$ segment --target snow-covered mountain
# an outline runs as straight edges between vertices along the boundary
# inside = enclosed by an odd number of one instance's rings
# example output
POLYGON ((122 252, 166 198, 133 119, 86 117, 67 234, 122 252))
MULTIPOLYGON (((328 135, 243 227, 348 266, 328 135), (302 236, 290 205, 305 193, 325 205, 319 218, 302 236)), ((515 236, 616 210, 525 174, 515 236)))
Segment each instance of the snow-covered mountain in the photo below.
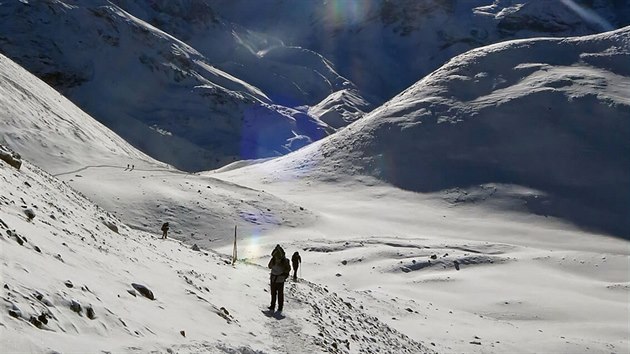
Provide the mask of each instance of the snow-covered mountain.
POLYGON ((339 178, 340 174, 373 176, 406 190, 421 192, 443 191, 447 200, 475 202, 503 198, 520 200, 523 208, 535 213, 560 217, 587 228, 593 228, 628 238, 630 234, 630 145, 630 65, 630 26, 619 30, 591 36, 562 39, 537 39, 512 41, 473 50, 459 56, 362 119, 328 138, 295 153, 264 164, 264 169, 276 178, 287 179, 287 174, 313 176, 323 180, 339 178), (514 189, 514 184, 526 189, 514 189))
POLYGON ((12 1, 0 3, 0 51, 43 79, 139 149, 153 157, 186 170, 206 169, 223 165, 238 159, 275 156, 291 151, 327 135, 334 130, 297 106, 317 103, 336 90, 355 87, 335 72, 330 63, 319 55, 305 49, 268 45, 265 37, 217 20, 200 1, 172 2, 120 1, 122 8, 109 1, 12 1), (150 23, 162 26, 186 38, 188 44, 150 23), (222 71, 221 66, 230 69, 235 75, 222 71), (290 108, 277 103, 292 103, 290 108), (255 84, 248 82, 236 76, 243 76, 255 84), (136 11, 139 18, 125 9, 136 11))
POLYGON ((338 128, 360 117, 378 103, 398 93, 454 56, 472 48, 511 38, 588 34, 628 23, 630 5, 622 1, 470 1, 460 2, 428 0, 308 1, 297 6, 291 2, 275 0, 256 1, 160 0, 70 1, 10 0, 0 3, 0 51, 50 84, 87 112, 145 153, 159 160, 189 171, 220 167, 236 160, 276 156, 290 152, 328 135, 338 128))
POLYGON ((340 73, 354 82, 365 95, 383 100, 391 98, 437 68, 456 55, 477 47, 516 38, 577 36, 601 32, 630 24, 630 1, 586 0, 468 0, 464 1, 442 0, 373 0, 351 1, 321 0, 305 1, 296 6, 294 2, 281 0, 217 0, 212 2, 213 8, 224 17, 254 30, 269 34, 288 44, 302 46, 318 52, 333 62, 340 73))
POLYGON ((291 228, 312 223, 316 218, 312 213, 260 190, 254 190, 212 178, 186 173, 144 155, 43 82, 0 54, 0 140, 42 168, 75 188, 133 228, 146 231, 156 231, 163 221, 170 221, 176 238, 209 247, 230 239, 235 224, 245 233, 259 233, 278 228, 291 228))

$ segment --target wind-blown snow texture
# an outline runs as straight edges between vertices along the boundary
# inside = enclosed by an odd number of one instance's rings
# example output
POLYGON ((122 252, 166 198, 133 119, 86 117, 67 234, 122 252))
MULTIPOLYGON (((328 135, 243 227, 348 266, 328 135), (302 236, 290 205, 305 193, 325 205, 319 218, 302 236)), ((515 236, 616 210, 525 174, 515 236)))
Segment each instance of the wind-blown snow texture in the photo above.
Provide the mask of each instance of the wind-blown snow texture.
POLYGON ((278 167, 326 178, 341 170, 348 174, 364 174, 374 176, 401 188, 420 192, 447 191, 452 188, 472 188, 489 183, 522 185, 538 191, 518 196, 530 211, 562 217, 584 227, 592 227, 624 237, 630 237, 630 150, 630 69, 630 26, 616 31, 593 36, 568 39, 538 39, 507 42, 471 51, 459 56, 361 120, 323 141, 270 163, 270 169, 280 175, 288 172, 278 167))

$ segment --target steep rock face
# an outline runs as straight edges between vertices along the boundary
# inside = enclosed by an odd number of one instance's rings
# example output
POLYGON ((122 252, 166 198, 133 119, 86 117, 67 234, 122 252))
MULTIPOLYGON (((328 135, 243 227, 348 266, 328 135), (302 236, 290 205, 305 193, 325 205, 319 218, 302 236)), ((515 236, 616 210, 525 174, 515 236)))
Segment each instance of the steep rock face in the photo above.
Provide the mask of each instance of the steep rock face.
MULTIPOLYGON (((57 89, 89 113, 147 154, 186 170, 201 170, 219 166, 237 159, 280 155, 290 151, 296 138, 306 143, 325 136, 333 130, 320 121, 304 114, 297 119, 259 88, 211 65, 210 60, 191 46, 109 2, 101 0, 68 2, 29 2, 11 1, 0 4, 0 50, 57 89)), ((215 26, 215 16, 199 2, 187 2, 201 6, 181 9, 168 2, 147 2, 142 9, 152 12, 155 7, 167 19, 178 18, 180 23, 190 20, 193 34, 196 26, 215 26)), ((334 91, 334 85, 323 86, 309 81, 322 98, 334 91)), ((331 73, 331 79, 338 78, 340 86, 347 82, 331 73)), ((318 75, 320 82, 330 82, 318 75)), ((305 94, 313 94, 312 90, 304 90, 305 94)), ((224 25, 220 31, 227 32, 224 25)))
POLYGON ((378 97, 382 101, 390 98, 437 68, 454 56, 474 48, 514 38, 553 37, 585 35, 613 29, 630 24, 630 3, 623 1, 590 0, 566 1, 531 0, 525 1, 501 0, 496 1, 480 0, 461 1, 425 0, 369 0, 357 2, 318 0, 295 6, 290 2, 279 0, 264 0, 253 3, 246 0, 216 0, 212 5, 215 10, 233 21, 277 37, 289 44, 302 46, 316 51, 332 61, 340 73, 355 83, 364 95, 378 97))
POLYGON ((630 91, 630 50, 630 26, 620 30, 592 36, 569 39, 546 39, 513 41, 474 50, 461 55, 354 124, 321 142, 274 162, 293 172, 327 178, 342 170, 347 175, 370 175, 407 190, 422 192, 444 191, 450 188, 470 188, 489 183, 526 186, 539 191, 523 197, 526 207, 535 212, 559 216, 586 227, 594 227, 617 235, 630 236, 629 206, 630 192, 630 91))

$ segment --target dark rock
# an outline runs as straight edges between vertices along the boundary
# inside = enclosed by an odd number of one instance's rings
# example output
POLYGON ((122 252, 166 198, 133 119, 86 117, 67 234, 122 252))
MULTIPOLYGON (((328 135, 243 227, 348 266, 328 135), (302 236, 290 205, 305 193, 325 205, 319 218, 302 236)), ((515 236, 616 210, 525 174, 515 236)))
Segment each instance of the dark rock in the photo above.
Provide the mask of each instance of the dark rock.
POLYGON ((186 337, 185 331, 183 330, 181 330, 180 333, 183 337, 186 337))
POLYGON ((454 262, 453 260, 453 263, 455 267, 455 269, 459 271, 460 269, 459 262, 455 260, 454 262))
POLYGON ((64 281, 64 285, 69 288, 73 288, 73 283, 69 280, 68 279, 65 283, 64 281))
POLYGON ((342 275, 339 273, 336 274, 337 277, 341 277, 342 275))
POLYGON ((40 253, 42 252, 40 248, 38 246, 34 246, 34 250, 40 253))
POLYGON ((36 327, 40 329, 42 328, 42 323, 37 317, 33 316, 32 315, 28 321, 36 327))
POLYGON ((15 236, 16 240, 19 245, 23 245, 24 243, 23 239, 18 235, 16 233, 15 236))
POLYGON ((26 180, 24 183, 24 185, 28 186, 26 187, 31 187, 30 182, 29 184, 26 180))
POLYGON ((88 306, 86 310, 86 314, 89 319, 94 320, 96 318, 94 309, 93 309, 91 305, 89 306, 88 306))
POLYGON ((21 316, 21 312, 17 310, 8 310, 9 315, 12 317, 16 318, 20 318, 21 316))
POLYGON ((190 248, 194 251, 200 251, 199 246, 198 248, 197 244, 193 244, 192 248, 190 248))
POLYGON ((43 314, 40 314, 37 318, 40 322, 44 324, 48 324, 48 322, 47 315, 45 313, 41 313, 43 314))
POLYGON ((26 208, 28 209, 24 209, 23 211, 29 221, 33 220, 35 217, 36 216, 34 210, 30 208, 26 208))
POLYGON ((119 232, 119 230, 116 224, 112 222, 107 220, 103 220, 103 224, 109 229, 114 232, 118 234, 119 232))
POLYGON ((435 260, 436 258, 437 260, 437 255, 434 254, 430 256, 430 258, 435 260))
POLYGON ((304 208, 300 206, 299 209, 302 211, 304 211, 304 208))
POLYGON ((127 292, 135 297, 137 296, 137 292, 135 290, 131 289, 127 289, 127 292))
POLYGON ((71 299, 70 309, 75 312, 79 314, 81 313, 82 309, 82 308, 79 302, 78 301, 73 299, 72 301, 71 299))
POLYGON ((476 345, 481 345, 481 342, 477 341, 472 341, 468 343, 476 345))
POLYGON ((340 264, 347 265, 348 261, 347 263, 347 260, 344 260, 340 262, 342 263, 340 264))
POLYGON ((155 299, 153 292, 145 286, 140 284, 134 283, 131 284, 134 289, 144 296, 152 300, 156 300, 155 299))
POLYGON ((0 160, 4 161, 11 166, 19 170, 22 164, 21 156, 17 153, 1 145, 0 146, 0 160))
POLYGON ((414 311, 410 308, 406 308, 406 312, 407 311, 411 313, 414 311))

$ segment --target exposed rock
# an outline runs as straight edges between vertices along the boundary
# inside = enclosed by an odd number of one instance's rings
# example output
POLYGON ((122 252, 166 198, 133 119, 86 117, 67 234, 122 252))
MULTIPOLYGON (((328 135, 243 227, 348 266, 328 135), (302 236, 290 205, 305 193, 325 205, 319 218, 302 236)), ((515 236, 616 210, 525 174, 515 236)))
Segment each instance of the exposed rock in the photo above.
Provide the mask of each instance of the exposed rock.
POLYGON ((73 283, 69 280, 68 279, 65 283, 64 281, 64 285, 69 288, 73 288, 73 283))
POLYGON ((70 309, 75 312, 79 314, 81 313, 82 309, 82 308, 79 302, 78 301, 73 299, 72 301, 71 299, 70 309))
POLYGON ((342 262, 341 260, 341 264, 346 265, 347 265, 348 261, 347 260, 343 260, 342 262))
POLYGON ((13 167, 19 170, 22 164, 21 156, 17 153, 1 145, 0 146, 0 160, 4 161, 13 167))
POLYGON ((193 244, 192 249, 194 251, 200 251, 200 249, 197 244, 193 244))
POLYGON ((103 224, 112 231, 118 234, 119 232, 119 230, 116 224, 108 220, 103 220, 103 224))
POLYGON ((92 320, 96 318, 94 309, 93 308, 91 305, 89 305, 86 310, 86 314, 88 318, 92 320))
POLYGON ((135 297, 137 296, 137 292, 133 289, 127 289, 127 292, 130 294, 135 297))
POLYGON ((437 255, 433 254, 430 256, 430 258, 435 260, 436 258, 437 260, 437 255))
POLYGON ((38 246, 34 246, 34 250, 40 253, 42 252, 40 248, 38 246))
POLYGON ((131 284, 134 289, 144 296, 152 300, 156 300, 155 299, 153 292, 145 286, 140 284, 134 283, 131 284))
POLYGON ((41 323, 46 324, 48 323, 47 315, 45 313, 41 313, 43 314, 40 314, 37 318, 41 323))
POLYGON ((32 315, 28 321, 36 327, 40 329, 42 328, 42 323, 37 317, 33 316, 32 315))
POLYGON ((35 217, 36 216, 34 210, 30 208, 28 208, 23 210, 24 214, 25 214, 29 221, 33 220, 35 217))
POLYGON ((180 333, 183 337, 186 337, 185 331, 183 330, 181 330, 180 333))

